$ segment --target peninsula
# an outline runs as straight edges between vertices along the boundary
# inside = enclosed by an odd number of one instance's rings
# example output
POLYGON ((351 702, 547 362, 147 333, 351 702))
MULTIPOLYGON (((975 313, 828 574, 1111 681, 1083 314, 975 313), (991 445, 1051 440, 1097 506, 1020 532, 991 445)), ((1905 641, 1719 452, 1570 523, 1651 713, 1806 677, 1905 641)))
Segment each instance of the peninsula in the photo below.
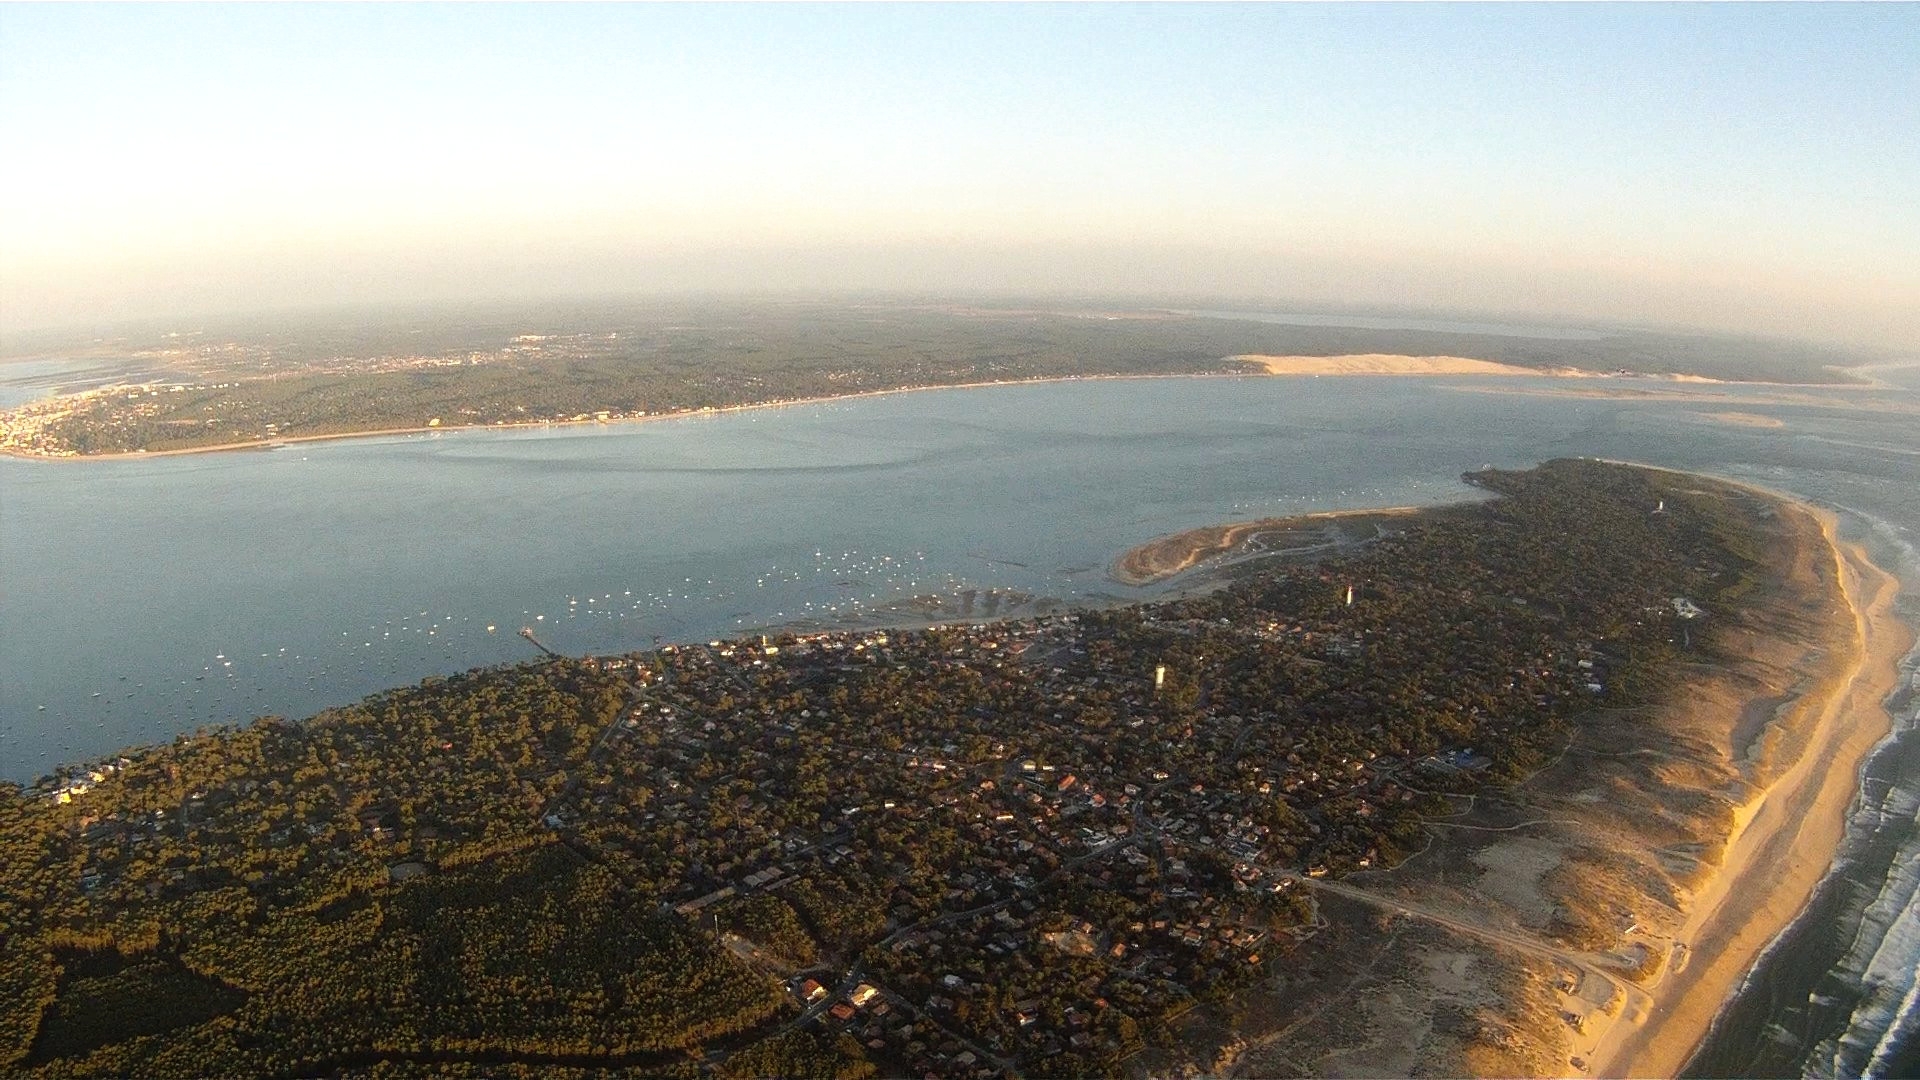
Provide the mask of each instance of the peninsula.
POLYGON ((421 682, 295 723, 271 717, 80 765, 0 797, 0 1069, 38 1075, 579 1074, 613 1072, 699 1076, 1306 1074, 1673 1072, 1749 959, 1823 866, 1900 637, 1885 579, 1811 510, 1770 494, 1685 474, 1584 460, 1469 475, 1489 500, 1416 512, 1258 524, 1156 542, 1142 575, 1189 563, 1210 587, 1151 604, 910 630, 846 630, 677 645, 612 658, 556 658, 421 682), (1775 898, 1747 884, 1758 871, 1787 886, 1775 898))

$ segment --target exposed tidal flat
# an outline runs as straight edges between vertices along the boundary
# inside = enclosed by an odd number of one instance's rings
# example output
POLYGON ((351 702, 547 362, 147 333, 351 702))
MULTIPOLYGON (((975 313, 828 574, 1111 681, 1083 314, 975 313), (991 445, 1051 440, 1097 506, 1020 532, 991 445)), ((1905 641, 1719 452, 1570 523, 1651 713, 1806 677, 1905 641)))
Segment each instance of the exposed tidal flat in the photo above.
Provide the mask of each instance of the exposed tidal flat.
POLYGON ((1741 408, 1784 420, 1784 429, 1699 424, 1684 401, 1550 399, 1460 393, 1425 379, 1354 382, 1237 380, 1090 383, 935 392, 633 428, 389 439, 230 457, 104 463, 79 471, 0 461, 6 573, 0 760, 15 779, 189 727, 270 712, 299 716, 396 682, 526 655, 511 630, 526 622, 562 652, 613 652, 814 616, 857 617, 922 596, 1002 589, 1061 601, 1154 594, 1117 585, 1103 573, 1116 551, 1148 538, 1213 522, 1357 507, 1432 504, 1461 498, 1460 471, 1572 454, 1632 458, 1743 478, 1848 510, 1846 528, 1891 566, 1912 534, 1916 444, 1909 417, 1856 409, 1847 393, 1741 408))

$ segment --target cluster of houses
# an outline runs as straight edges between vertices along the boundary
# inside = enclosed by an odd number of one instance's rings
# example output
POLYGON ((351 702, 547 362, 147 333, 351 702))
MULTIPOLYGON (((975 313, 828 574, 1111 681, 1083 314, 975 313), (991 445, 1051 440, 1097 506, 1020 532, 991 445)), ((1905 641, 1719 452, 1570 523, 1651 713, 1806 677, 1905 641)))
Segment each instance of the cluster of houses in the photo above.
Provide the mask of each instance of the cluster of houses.
MULTIPOLYGON (((825 1009, 818 1022, 825 1028, 853 1036, 873 1057, 898 1062, 914 1075, 985 1080, 1002 1072, 992 1058, 937 1021, 888 995, 872 984, 861 982, 844 998, 825 1009)), ((794 987, 795 995, 808 1004, 823 1003, 831 993, 814 979, 806 979, 794 987)))
POLYGON ((101 763, 84 771, 55 778, 51 784, 43 785, 40 789, 43 796, 63 805, 71 803, 77 798, 85 795, 96 786, 105 782, 130 762, 125 757, 116 761, 101 763))

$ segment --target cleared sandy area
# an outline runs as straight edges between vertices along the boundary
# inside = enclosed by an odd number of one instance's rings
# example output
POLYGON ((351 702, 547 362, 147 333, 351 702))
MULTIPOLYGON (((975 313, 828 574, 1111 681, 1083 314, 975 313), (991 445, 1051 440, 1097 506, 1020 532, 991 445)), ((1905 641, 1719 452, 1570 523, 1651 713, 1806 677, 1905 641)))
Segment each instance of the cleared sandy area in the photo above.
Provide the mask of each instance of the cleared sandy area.
POLYGON ((1263 367, 1269 375, 1347 376, 1364 375, 1432 375, 1577 376, 1590 374, 1572 369, 1537 369, 1483 360, 1451 356, 1407 356, 1383 354, 1363 354, 1332 356, 1282 356, 1243 354, 1230 358, 1263 367))

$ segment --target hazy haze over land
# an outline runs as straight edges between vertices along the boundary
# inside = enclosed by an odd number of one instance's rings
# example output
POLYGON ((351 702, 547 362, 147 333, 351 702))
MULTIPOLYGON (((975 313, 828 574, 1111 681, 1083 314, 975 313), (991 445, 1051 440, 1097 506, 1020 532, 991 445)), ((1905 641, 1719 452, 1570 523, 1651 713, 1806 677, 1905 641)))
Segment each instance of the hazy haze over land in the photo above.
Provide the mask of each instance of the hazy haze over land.
POLYGON ((319 304, 435 302, 639 291, 1031 290, 1262 297, 1336 306, 1397 305, 1698 326, 1904 349, 1920 327, 1920 99, 1912 91, 1920 7, 1123 7, 107 7, 10 5, 0 13, 0 133, 15 166, 0 177, 0 329, 21 330, 319 304))

